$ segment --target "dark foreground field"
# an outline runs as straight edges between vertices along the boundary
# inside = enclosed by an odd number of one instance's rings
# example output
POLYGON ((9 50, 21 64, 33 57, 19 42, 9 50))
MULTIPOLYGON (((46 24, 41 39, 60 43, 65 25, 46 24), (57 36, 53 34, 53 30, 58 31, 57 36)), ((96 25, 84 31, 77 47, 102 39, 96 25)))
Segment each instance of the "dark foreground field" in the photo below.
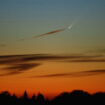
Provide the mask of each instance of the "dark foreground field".
POLYGON ((0 105, 72 105, 76 104, 83 105, 89 105, 97 103, 99 105, 105 105, 105 93, 99 92, 92 95, 86 92, 80 90, 77 90, 73 91, 70 93, 66 93, 68 92, 63 93, 56 97, 51 100, 45 99, 44 100, 44 96, 41 94, 40 93, 37 97, 34 95, 33 94, 32 98, 28 98, 27 93, 26 91, 23 96, 21 98, 17 98, 15 95, 11 96, 8 92, 4 92, 0 93, 0 105))

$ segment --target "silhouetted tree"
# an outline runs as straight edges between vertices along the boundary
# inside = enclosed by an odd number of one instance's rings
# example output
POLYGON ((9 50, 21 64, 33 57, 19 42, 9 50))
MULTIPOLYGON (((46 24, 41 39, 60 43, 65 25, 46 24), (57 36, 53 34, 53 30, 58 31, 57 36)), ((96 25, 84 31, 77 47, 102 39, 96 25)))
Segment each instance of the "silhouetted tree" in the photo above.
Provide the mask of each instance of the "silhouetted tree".
POLYGON ((26 100, 28 99, 28 96, 26 91, 25 90, 23 98, 26 100))
POLYGON ((34 94, 31 99, 31 101, 32 105, 35 105, 36 103, 36 96, 34 94))
POLYGON ((37 104, 41 105, 44 104, 45 104, 44 96, 43 95, 39 93, 37 97, 37 104))
POLYGON ((23 105, 29 105, 29 101, 28 96, 26 91, 25 91, 23 96, 20 100, 20 103, 23 105))
POLYGON ((5 91, 5 92, 0 93, 0 105, 71 105, 78 104, 83 105, 88 104, 86 105, 94 104, 96 103, 100 105, 104 105, 105 103, 105 93, 99 92, 95 94, 91 95, 88 93, 81 90, 75 90, 77 91, 73 91, 69 93, 65 92, 59 95, 53 99, 51 100, 46 99, 45 101, 43 94, 42 96, 42 94, 38 94, 37 98, 34 94, 31 99, 29 99, 26 91, 24 93, 23 97, 19 98, 17 98, 15 94, 11 96, 9 92, 5 91))

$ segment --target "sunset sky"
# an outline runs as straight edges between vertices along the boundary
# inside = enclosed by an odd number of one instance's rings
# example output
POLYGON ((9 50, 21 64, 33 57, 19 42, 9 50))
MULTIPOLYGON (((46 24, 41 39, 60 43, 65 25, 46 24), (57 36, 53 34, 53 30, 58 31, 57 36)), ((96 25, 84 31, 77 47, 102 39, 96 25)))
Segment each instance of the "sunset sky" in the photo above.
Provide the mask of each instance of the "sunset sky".
POLYGON ((105 91, 105 0, 0 0, 0 92, 4 91, 8 91, 12 93, 16 93, 18 95, 22 95, 26 89, 31 96, 34 93, 38 94, 39 92, 44 94, 47 97, 52 97, 57 95, 62 92, 66 91, 68 92, 73 90, 78 89, 84 90, 92 93, 99 91, 105 91))

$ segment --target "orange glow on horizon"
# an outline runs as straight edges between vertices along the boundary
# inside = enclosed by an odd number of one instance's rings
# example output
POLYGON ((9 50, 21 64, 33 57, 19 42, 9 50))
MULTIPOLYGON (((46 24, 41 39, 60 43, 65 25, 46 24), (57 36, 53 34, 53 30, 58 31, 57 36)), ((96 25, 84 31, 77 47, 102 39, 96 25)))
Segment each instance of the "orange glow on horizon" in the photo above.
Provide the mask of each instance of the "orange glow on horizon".
POLYGON ((24 72, 24 73, 11 76, 0 77, 0 84, 2 84, 0 87, 0 91, 8 91, 12 94, 15 93, 18 97, 22 96, 25 90, 26 90, 30 98, 33 94, 35 94, 42 93, 46 98, 50 98, 50 99, 58 95, 63 92, 70 92, 74 90, 83 90, 88 92, 92 94, 93 93, 101 91, 105 91, 105 84, 104 86, 105 80, 105 76, 103 75, 98 75, 82 77, 61 77, 43 78, 31 78, 31 76, 38 75, 46 74, 57 73, 62 72, 60 73, 67 72, 74 72, 87 70, 99 68, 101 69, 105 67, 104 64, 105 63, 91 63, 93 64, 87 63, 66 63, 60 62, 62 63, 52 62, 46 62, 45 64, 34 69, 34 68, 29 71, 24 72))

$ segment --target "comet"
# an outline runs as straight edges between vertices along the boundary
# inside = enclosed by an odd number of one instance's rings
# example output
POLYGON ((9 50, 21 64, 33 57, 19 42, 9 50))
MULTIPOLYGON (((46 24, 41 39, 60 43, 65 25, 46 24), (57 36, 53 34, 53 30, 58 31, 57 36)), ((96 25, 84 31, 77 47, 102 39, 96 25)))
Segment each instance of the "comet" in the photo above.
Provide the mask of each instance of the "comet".
POLYGON ((52 31, 39 35, 32 37, 34 38, 38 38, 43 37, 49 35, 51 35, 57 33, 62 32, 68 29, 71 30, 72 29, 72 25, 71 25, 66 28, 64 28, 52 31))
POLYGON ((65 28, 61 29, 60 29, 48 32, 47 33, 35 36, 32 38, 38 38, 43 37, 49 35, 50 35, 61 32, 65 30, 65 28))
POLYGON ((67 28, 63 28, 55 30, 42 34, 34 36, 33 37, 20 39, 20 41, 27 40, 31 39, 44 37, 50 35, 51 35, 62 32, 66 30, 71 30, 73 26, 73 24, 69 25, 67 28))
POLYGON ((68 29, 71 30, 72 29, 72 25, 68 26, 68 29))

